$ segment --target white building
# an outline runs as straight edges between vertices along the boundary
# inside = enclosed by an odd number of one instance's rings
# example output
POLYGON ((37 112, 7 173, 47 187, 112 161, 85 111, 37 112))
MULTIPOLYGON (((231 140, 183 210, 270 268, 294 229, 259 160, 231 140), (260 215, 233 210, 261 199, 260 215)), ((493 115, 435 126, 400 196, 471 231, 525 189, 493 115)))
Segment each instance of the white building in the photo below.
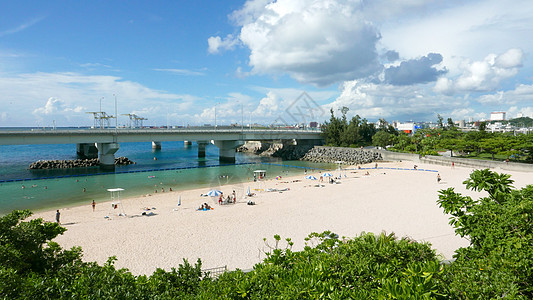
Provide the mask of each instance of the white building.
POLYGON ((415 124, 410 122, 406 123, 402 123, 398 122, 396 124, 396 128, 398 131, 402 131, 406 133, 411 134, 415 132, 415 124))
POLYGON ((506 112, 491 112, 490 117, 490 121, 501 121, 506 119, 506 112))

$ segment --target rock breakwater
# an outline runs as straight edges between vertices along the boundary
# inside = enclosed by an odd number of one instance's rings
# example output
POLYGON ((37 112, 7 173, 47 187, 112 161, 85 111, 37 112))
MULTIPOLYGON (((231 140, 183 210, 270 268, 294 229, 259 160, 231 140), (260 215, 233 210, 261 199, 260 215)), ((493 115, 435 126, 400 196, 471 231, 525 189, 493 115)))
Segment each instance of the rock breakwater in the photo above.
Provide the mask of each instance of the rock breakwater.
POLYGON ((316 146, 311 149, 305 153, 301 159, 307 161, 321 163, 333 163, 339 161, 343 161, 344 163, 355 164, 364 164, 373 162, 383 160, 383 159, 380 153, 361 149, 351 148, 328 147, 322 146, 316 146))
POLYGON ((271 156, 275 157, 279 157, 283 159, 284 160, 304 160, 302 159, 313 147, 314 146, 306 145, 286 145, 274 151, 273 152, 271 156))
MULTIPOLYGON (((65 160, 40 160, 29 165, 29 169, 64 169, 71 168, 90 167, 99 165, 99 161, 98 157, 93 159, 87 159, 65 160)), ((115 165, 125 165, 136 164, 132 161, 125 157, 119 157, 115 159, 115 165)))

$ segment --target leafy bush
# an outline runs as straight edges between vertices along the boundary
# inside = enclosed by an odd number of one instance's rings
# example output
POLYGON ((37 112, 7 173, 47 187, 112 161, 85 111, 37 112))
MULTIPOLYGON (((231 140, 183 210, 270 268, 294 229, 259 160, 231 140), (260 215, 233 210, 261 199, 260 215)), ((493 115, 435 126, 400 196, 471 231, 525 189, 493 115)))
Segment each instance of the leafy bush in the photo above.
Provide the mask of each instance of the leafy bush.
POLYGON ((456 253, 456 261, 445 271, 444 278, 448 293, 456 298, 518 298, 529 299, 533 298, 533 259, 531 255, 533 251, 533 186, 529 185, 521 190, 512 190, 510 175, 496 173, 486 169, 474 171, 464 183, 469 189, 487 192, 488 196, 475 200, 457 193, 451 188, 440 192, 439 203, 446 213, 451 214, 450 222, 456 229, 456 233, 470 240, 470 247, 459 249, 456 253))

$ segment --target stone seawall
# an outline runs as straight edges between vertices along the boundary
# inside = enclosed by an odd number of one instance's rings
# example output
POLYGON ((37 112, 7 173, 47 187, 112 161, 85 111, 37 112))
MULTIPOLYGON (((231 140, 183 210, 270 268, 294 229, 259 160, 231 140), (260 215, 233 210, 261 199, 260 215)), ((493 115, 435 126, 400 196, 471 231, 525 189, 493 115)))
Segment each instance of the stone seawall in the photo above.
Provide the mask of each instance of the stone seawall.
POLYGON ((315 146, 309 150, 301 159, 306 161, 322 163, 334 163, 340 161, 350 164, 364 164, 383 160, 382 155, 376 152, 353 148, 330 147, 322 146, 315 146))
POLYGON ((375 149, 374 151, 381 154, 384 160, 392 161, 405 160, 413 161, 415 163, 422 163, 451 166, 453 162, 455 166, 468 167, 468 168, 481 169, 487 168, 492 169, 498 168, 504 170, 523 172, 533 172, 533 164, 524 163, 508 162, 474 159, 455 157, 433 156, 423 156, 416 154, 402 153, 375 149))
MULTIPOLYGON (((29 165, 29 169, 64 169, 69 168, 90 167, 99 165, 99 161, 98 157, 93 159, 88 159, 66 160, 40 160, 29 165)), ((115 165, 125 165, 136 164, 132 161, 125 157, 119 157, 115 159, 115 165)))

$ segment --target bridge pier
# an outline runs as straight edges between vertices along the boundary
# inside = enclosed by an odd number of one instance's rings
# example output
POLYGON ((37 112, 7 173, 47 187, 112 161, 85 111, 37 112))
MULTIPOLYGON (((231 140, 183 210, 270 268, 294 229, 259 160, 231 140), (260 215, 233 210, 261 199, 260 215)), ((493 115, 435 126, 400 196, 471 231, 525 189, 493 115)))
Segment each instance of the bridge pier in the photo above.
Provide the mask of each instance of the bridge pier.
POLYGON ((207 141, 197 141, 198 147, 198 158, 205 158, 206 156, 206 150, 205 150, 208 143, 207 141))
POLYGON ((85 159, 99 158, 98 157, 98 150, 95 144, 96 143, 79 143, 76 145, 77 149, 77 153, 78 157, 85 159))
POLYGON ((214 143, 219 149, 219 161, 225 163, 235 163, 235 158, 236 148, 244 144, 244 142, 235 140, 236 141, 216 141, 215 139, 214 143))
POLYGON ((161 150, 161 142, 152 141, 152 149, 155 150, 161 150))
POLYGON ((115 159, 114 155, 115 153, 119 148, 119 144, 117 143, 97 143, 97 146, 99 153, 100 168, 105 169, 113 170, 115 167, 115 159))

